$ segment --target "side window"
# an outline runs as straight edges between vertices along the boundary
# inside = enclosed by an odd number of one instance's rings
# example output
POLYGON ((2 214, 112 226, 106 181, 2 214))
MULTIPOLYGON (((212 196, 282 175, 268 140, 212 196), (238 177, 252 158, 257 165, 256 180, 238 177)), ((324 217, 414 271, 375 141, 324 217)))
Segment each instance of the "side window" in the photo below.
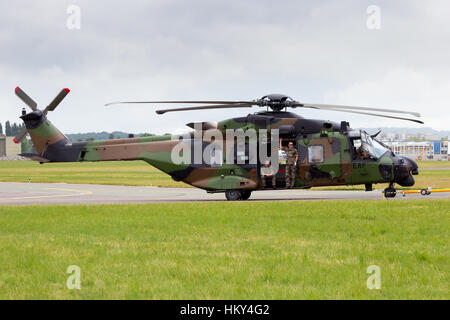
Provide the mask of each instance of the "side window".
POLYGON ((236 143, 235 146, 234 154, 234 158, 235 164, 249 164, 249 153, 250 155, 249 149, 249 145, 246 143, 236 143))
POLYGON ((317 145, 313 146, 309 146, 308 149, 308 158, 310 163, 322 163, 324 159, 324 153, 323 146, 321 145, 317 145))
POLYGON ((360 138, 358 139, 352 139, 351 141, 353 145, 353 158, 354 160, 360 158, 361 153, 362 151, 361 144, 361 140, 360 138))
POLYGON ((218 149, 211 149, 210 158, 210 163, 211 167, 218 167, 222 166, 223 159, 223 155, 222 150, 218 149))

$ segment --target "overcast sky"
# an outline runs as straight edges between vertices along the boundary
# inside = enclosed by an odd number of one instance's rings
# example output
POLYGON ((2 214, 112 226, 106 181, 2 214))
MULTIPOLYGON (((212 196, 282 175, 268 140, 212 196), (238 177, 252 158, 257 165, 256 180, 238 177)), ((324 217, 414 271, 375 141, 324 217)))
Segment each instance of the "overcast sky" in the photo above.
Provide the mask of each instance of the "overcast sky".
MULTIPOLYGON (((62 88, 67 87, 72 90, 55 112, 48 115, 51 120, 64 133, 120 130, 130 132, 148 132, 157 133, 186 131, 185 124, 192 121, 215 121, 248 114, 248 109, 181 112, 159 116, 154 113, 156 106, 135 106, 129 105, 105 107, 105 103, 120 100, 197 99, 254 99, 270 93, 283 93, 303 102, 389 107, 421 112, 425 125, 442 130, 449 130, 450 72, 450 0, 418 1, 342 1, 260 1, 211 1, 132 0, 122 1, 91 0, 51 1, 16 1, 0 2, 0 121, 17 121, 23 104, 13 93, 17 84, 44 108, 62 88), (67 20, 72 16, 66 12, 70 5, 77 5, 81 11, 80 29, 68 29, 67 20), (373 15, 366 13, 369 5, 380 7, 380 29, 369 29, 366 22, 373 15)), ((296 109, 301 116, 336 121, 349 120, 352 127, 419 126, 408 122, 334 112, 296 109)))

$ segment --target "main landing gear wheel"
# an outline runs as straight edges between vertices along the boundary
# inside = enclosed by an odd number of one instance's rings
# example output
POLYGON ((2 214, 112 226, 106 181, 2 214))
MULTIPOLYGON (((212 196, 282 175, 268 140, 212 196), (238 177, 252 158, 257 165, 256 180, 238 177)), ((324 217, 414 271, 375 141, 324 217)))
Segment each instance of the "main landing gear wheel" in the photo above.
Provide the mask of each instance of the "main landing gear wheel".
POLYGON ((230 201, 234 201, 241 200, 242 196, 241 192, 238 190, 229 190, 225 192, 226 199, 230 201))
POLYGON ((241 200, 248 200, 251 195, 251 191, 247 190, 243 190, 242 192, 241 190, 241 200))
POLYGON ((249 190, 229 190, 225 192, 226 199, 230 201, 247 200, 248 200, 251 195, 251 191, 249 190))

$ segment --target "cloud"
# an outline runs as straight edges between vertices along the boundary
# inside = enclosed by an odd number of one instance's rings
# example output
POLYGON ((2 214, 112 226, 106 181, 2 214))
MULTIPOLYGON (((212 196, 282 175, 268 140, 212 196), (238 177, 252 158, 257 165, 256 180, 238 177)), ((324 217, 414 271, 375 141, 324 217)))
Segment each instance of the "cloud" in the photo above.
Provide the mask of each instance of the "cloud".
MULTIPOLYGON (((446 104, 450 97, 448 77, 450 66, 448 59, 450 27, 447 22, 450 5, 447 1, 435 1, 431 4, 421 1, 378 1, 381 11, 381 30, 367 30, 366 25, 368 1, 226 1, 144 1, 136 0, 124 2, 75 0, 74 1, 17 1, 0 4, 0 103, 2 107, 2 121, 17 119, 22 104, 12 93, 18 83, 44 107, 63 86, 73 90, 58 109, 50 115, 52 121, 64 132, 115 130, 162 133, 175 130, 192 121, 218 120, 246 114, 248 110, 230 110, 178 113, 156 116, 154 106, 127 106, 103 107, 105 103, 118 100, 188 99, 253 99, 272 92, 286 93, 301 101, 400 107, 422 112, 427 123, 438 129, 447 129, 449 114, 446 104), (81 30, 66 29, 67 7, 70 3, 81 7, 81 30)), ((333 112, 319 112, 311 110, 298 110, 302 115, 338 121, 349 119, 358 126, 376 126, 381 122, 400 127, 406 123, 333 112)))
MULTIPOLYGON (((358 105, 376 105, 380 107, 392 108, 404 111, 413 111, 420 112, 423 120, 426 125, 438 129, 445 130, 449 129, 447 121, 449 112, 447 110, 450 87, 450 80, 441 82, 433 81, 433 78, 424 73, 405 68, 395 68, 380 79, 379 78, 358 83, 339 91, 330 91, 327 95, 327 100, 334 101, 337 103, 348 103, 358 105)), ((393 126, 398 126, 398 122, 384 119, 370 119, 358 119, 359 126, 372 126, 376 123, 381 123, 393 126)), ((408 126, 418 126, 413 123, 408 126)))

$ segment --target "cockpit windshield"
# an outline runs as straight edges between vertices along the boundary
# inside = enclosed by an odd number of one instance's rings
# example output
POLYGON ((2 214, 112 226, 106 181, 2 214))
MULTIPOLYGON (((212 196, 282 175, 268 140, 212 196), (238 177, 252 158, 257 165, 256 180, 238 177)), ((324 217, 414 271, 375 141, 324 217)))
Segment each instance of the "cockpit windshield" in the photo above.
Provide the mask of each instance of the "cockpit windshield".
POLYGON ((388 151, 390 150, 386 147, 380 142, 373 138, 368 134, 364 131, 361 130, 361 147, 363 152, 367 152, 368 155, 375 160, 378 159, 388 151))

